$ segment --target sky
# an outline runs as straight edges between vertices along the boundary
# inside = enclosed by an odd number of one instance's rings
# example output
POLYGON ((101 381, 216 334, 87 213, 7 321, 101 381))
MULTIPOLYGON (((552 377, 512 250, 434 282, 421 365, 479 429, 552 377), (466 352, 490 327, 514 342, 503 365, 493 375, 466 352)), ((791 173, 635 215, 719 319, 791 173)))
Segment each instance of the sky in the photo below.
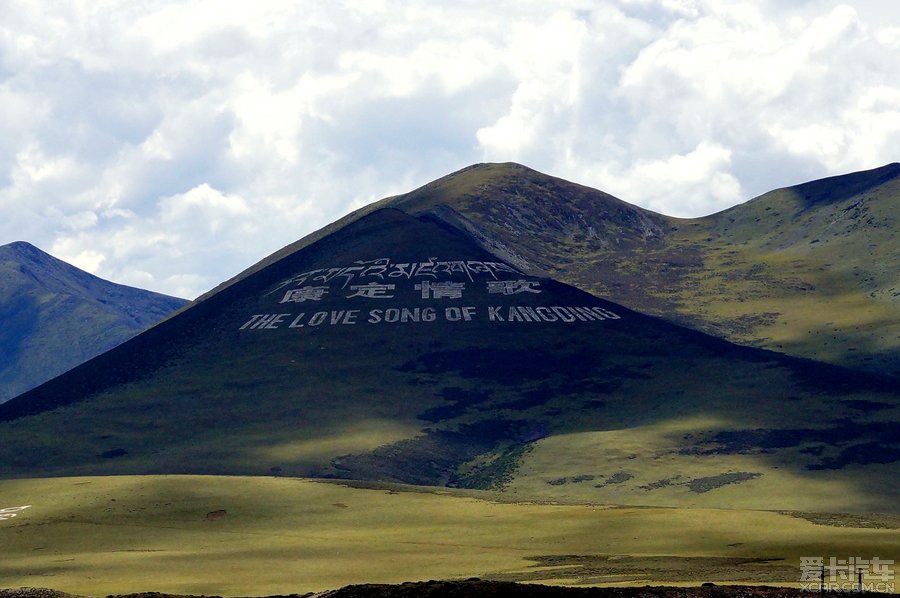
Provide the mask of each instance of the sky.
POLYGON ((192 299, 276 250, 374 200, 407 191, 473 163, 512 161, 605 191, 631 203, 673 216, 701 216, 730 207, 774 188, 900 161, 900 14, 896 0, 841 1, 821 0, 494 0, 490 1, 246 0, 3 0, 0 4, 0 245, 22 239, 105 279, 192 299))

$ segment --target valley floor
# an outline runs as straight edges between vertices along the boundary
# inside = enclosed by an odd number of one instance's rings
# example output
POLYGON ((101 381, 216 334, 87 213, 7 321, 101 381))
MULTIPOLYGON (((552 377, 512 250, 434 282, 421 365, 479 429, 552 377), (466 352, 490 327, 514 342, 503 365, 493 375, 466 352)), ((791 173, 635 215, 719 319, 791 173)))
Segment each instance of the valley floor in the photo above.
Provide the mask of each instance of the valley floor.
MULTIPOLYGON (((536 584, 524 584, 475 579, 461 581, 442 581, 408 582, 401 584, 369 584, 353 585, 330 591, 269 598, 503 598, 507 597, 524 598, 802 598, 811 596, 808 591, 793 588, 760 586, 720 586, 713 584, 690 587, 656 586, 630 587, 589 587, 577 588, 536 584)), ((19 588, 6 590, 0 589, 0 598, 82 598, 74 595, 41 588, 19 588)), ((108 598, 195 598, 190 596, 139 593, 126 595, 109 596, 108 598)), ((871 598, 886 597, 891 594, 870 592, 865 595, 871 598)), ((836 592, 828 596, 838 596, 836 592)))
POLYGON ((398 583, 410 580, 481 578, 498 581, 584 586, 698 585, 703 582, 800 586, 802 558, 898 560, 900 517, 887 515, 806 514, 765 511, 507 502, 489 493, 390 485, 356 485, 299 479, 208 476, 121 476, 0 480, 0 587, 49 587, 74 594, 101 595, 153 591, 177 594, 240 596, 313 592, 355 584, 398 583), (4 509, 17 516, 3 518, 4 509))

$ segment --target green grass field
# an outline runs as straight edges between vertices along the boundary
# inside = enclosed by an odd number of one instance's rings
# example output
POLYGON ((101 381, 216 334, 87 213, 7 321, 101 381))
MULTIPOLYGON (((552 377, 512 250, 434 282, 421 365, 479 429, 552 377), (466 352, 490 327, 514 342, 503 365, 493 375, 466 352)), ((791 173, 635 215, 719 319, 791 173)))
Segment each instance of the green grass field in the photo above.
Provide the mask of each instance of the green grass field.
POLYGON ((88 595, 146 591, 237 596, 316 591, 354 583, 478 577, 506 580, 570 584, 697 584, 703 581, 797 585, 801 556, 899 558, 896 516, 855 517, 795 515, 749 510, 682 509, 519 503, 489 493, 403 486, 350 487, 336 483, 284 478, 189 476, 123 476, 113 477, 56 478, 0 481, 0 508, 32 505, 14 518, 0 521, 0 587, 46 587, 88 595))

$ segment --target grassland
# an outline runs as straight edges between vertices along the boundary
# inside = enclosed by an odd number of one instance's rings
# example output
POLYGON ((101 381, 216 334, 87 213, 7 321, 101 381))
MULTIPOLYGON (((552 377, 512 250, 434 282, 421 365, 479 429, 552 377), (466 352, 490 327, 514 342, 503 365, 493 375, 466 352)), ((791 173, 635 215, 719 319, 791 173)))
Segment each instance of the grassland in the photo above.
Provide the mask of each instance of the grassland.
POLYGON ((876 517, 886 528, 825 526, 797 516, 766 511, 621 507, 530 502, 517 504, 488 493, 392 485, 364 488, 298 479, 176 476, 120 476, 0 481, 0 507, 32 505, 16 518, 0 522, 0 586, 36 586, 92 595, 153 590, 189 594, 258 595, 313 591, 355 583, 392 583, 420 579, 455 579, 476 576, 489 579, 569 584, 642 585, 646 583, 696 584, 703 581, 796 585, 801 556, 874 556, 897 559, 897 517, 876 517))

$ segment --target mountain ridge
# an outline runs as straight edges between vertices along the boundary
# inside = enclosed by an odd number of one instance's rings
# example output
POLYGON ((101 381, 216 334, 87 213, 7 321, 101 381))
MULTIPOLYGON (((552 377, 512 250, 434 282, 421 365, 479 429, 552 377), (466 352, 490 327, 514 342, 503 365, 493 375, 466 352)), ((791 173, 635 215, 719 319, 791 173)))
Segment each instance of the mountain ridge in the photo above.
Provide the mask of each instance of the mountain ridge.
POLYGON ((109 282, 77 268, 44 252, 30 243, 18 241, 0 247, 0 319, 5 323, 0 338, 0 401, 8 399, 122 342, 185 304, 184 300, 109 282))

